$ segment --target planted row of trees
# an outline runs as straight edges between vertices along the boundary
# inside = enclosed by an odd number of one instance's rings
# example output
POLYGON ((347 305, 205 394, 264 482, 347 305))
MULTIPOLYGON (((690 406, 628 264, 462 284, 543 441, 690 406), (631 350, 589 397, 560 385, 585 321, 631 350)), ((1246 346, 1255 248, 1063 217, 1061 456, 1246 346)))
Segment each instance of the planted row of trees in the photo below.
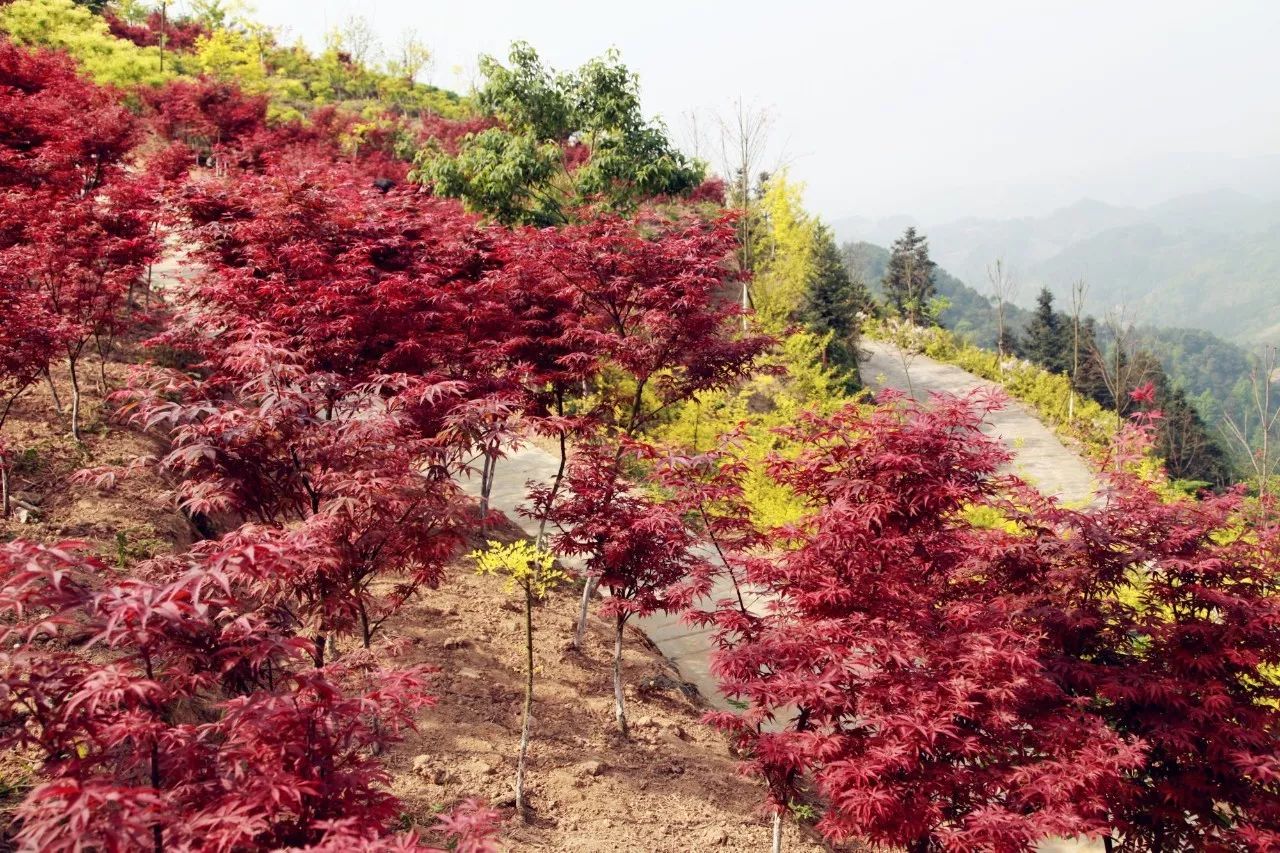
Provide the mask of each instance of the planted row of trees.
MULTIPOLYGON (((143 463, 169 482, 199 541, 188 552, 112 569, 88 553, 88 544, 11 542, 0 553, 0 599, 6 652, 0 657, 0 748, 33 758, 39 776, 15 812, 14 841, 31 849, 368 849, 426 849, 411 835, 394 833, 401 813, 377 754, 396 741, 430 700, 427 668, 388 665, 395 649, 378 641, 385 622, 407 598, 438 582, 444 561, 454 552, 463 510, 448 479, 420 475, 438 454, 413 427, 413 415, 453 389, 398 375, 321 373, 281 346, 282 336, 268 321, 207 325, 234 318, 193 303, 190 328, 177 324, 160 338, 196 366, 192 371, 141 370, 113 399, 119 418, 165 437, 166 453, 143 463)), ((65 56, 19 49, 0 40, 0 198, 5 232, 0 246, 4 411, 62 356, 73 384, 69 431, 80 438, 80 359, 91 349, 105 366, 118 335, 136 337, 143 325, 131 299, 160 247, 160 210, 175 206, 193 157, 190 136, 214 127, 230 157, 223 171, 261 164, 262 104, 216 87, 181 87, 159 93, 141 119, 119 106, 119 95, 81 80, 65 56), (144 139, 153 156, 135 157, 144 139)), ((487 851, 497 815, 474 804, 454 811, 441 829, 460 850, 487 851)), ((310 147, 311 158, 331 161, 338 147, 330 140, 288 132, 279 139, 310 147)), ((78 479, 107 490, 140 465, 85 470, 78 479)))
MULTIPOLYGON (((50 377, 50 367, 56 360, 66 365, 71 385, 69 432, 80 438, 84 355, 95 351, 101 364, 110 356, 116 337, 126 320, 127 302, 142 271, 156 255, 154 175, 125 171, 126 157, 140 137, 137 123, 112 94, 80 79, 70 61, 51 53, 32 54, 0 40, 0 224, 0 303, 6 316, 0 334, 0 427, 19 396, 42 378, 50 377)), ((8 471, 11 448, 0 446, 0 479, 3 483, 3 514, 9 517, 8 471)))

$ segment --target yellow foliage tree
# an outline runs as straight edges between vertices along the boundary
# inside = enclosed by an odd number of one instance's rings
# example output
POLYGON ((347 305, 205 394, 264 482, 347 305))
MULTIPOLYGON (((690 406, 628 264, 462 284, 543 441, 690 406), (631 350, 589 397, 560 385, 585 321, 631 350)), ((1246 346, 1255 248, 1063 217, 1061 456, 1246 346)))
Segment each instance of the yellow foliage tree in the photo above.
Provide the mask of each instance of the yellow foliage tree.
POLYGON ((159 47, 144 48, 111 35, 104 19, 70 0, 16 0, 0 7, 0 32, 7 33, 15 43, 65 50, 95 82, 125 88, 141 84, 157 86, 174 75, 167 66, 162 72, 159 47))
POLYGON ((490 541, 486 549, 473 552, 471 556, 477 562, 477 574, 502 576, 506 581, 508 591, 522 590, 524 596, 526 639, 526 679, 521 738, 514 785, 517 812, 524 815, 524 775, 530 734, 534 693, 534 672, 533 607, 535 600, 545 599, 567 576, 556 567, 554 557, 550 552, 527 540, 518 540, 508 544, 490 541))
POLYGON ((784 169, 770 177, 758 206, 761 233, 757 237, 757 259, 753 287, 753 301, 759 323, 767 330, 776 333, 784 330, 802 304, 811 281, 815 265, 815 239, 818 223, 803 208, 803 185, 790 180, 784 169))

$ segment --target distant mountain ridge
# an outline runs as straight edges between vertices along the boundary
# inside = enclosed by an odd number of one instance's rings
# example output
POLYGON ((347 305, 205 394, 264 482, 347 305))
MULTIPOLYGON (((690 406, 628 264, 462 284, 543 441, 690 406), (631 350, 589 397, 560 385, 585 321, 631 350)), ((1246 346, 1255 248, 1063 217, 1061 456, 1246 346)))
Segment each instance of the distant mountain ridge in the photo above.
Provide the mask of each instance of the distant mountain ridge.
POLYGON ((980 293, 986 290, 986 266, 1001 257, 1021 282, 1018 303, 1029 306, 1039 288, 1046 285, 1064 303, 1075 280, 1083 278, 1090 286, 1086 310, 1100 316, 1123 305, 1128 317, 1143 324, 1202 328, 1244 345, 1280 337, 1280 200, 1265 200, 1230 188, 1188 194, 1147 208, 1125 207, 1087 198, 1044 216, 1009 219, 966 218, 928 227, 903 216, 874 220, 855 216, 835 221, 832 226, 839 240, 889 244, 909 223, 921 228, 928 237, 933 258, 980 293))

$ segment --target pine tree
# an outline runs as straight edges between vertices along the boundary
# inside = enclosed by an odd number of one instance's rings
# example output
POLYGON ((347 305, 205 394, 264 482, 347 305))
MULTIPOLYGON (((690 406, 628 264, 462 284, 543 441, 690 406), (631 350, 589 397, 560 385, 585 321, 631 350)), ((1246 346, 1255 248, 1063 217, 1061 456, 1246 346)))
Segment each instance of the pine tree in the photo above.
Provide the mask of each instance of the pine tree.
POLYGON ((1066 318, 1053 310, 1053 296, 1047 288, 1042 288, 1037 298, 1037 306, 1033 316, 1027 327, 1023 344, 1023 354, 1031 361, 1051 372, 1069 374, 1071 367, 1071 350, 1070 325, 1066 318))
POLYGON ((927 238, 917 232, 914 227, 908 227, 892 247, 892 253, 882 282, 884 292, 889 303, 898 313, 913 324, 932 319, 929 315, 929 303, 936 294, 934 276, 936 264, 929 258, 927 238))
POLYGON ((1080 356, 1078 370, 1074 379, 1075 388, 1078 394, 1095 401, 1105 408, 1112 409, 1114 405, 1104 372, 1096 354, 1100 351, 1096 321, 1092 316, 1081 319, 1079 348, 1080 356))
POLYGON ((864 280, 850 274, 831 232, 825 225, 819 225, 814 234, 812 256, 813 262, 806 295, 797 318, 818 335, 832 335, 824 354, 828 362, 845 373, 849 384, 854 386, 858 384, 857 344, 859 331, 858 312, 868 312, 872 300, 864 280))

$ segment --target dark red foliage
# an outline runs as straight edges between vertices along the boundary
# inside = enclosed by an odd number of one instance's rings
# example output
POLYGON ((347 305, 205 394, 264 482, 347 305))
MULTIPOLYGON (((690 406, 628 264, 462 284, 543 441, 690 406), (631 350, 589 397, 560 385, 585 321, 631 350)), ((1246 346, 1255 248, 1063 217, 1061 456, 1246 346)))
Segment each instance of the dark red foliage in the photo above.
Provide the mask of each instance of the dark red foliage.
POLYGON ((589 360, 621 370, 629 381, 601 385, 606 398, 600 408, 614 427, 632 436, 676 405, 700 390, 728 386, 748 374, 771 341, 766 337, 735 333, 736 307, 719 296, 736 275, 726 262, 735 244, 731 218, 709 221, 693 217, 672 223, 649 217, 632 222, 615 216, 603 216, 589 222, 560 229, 528 230, 510 252, 510 271, 526 282, 539 279, 573 318, 556 337, 564 353, 559 360, 561 367, 576 368, 589 360))
POLYGON ((187 202, 192 218, 202 227, 203 256, 210 268, 198 295, 207 309, 224 313, 231 322, 266 321, 286 336, 289 347, 303 356, 306 368, 361 379, 377 373, 402 372, 462 379, 484 372, 490 346, 506 327, 509 315, 495 286, 484 277, 495 266, 490 254, 493 237, 455 203, 400 190, 384 195, 340 166, 316 166, 300 171, 283 166, 259 177, 243 177, 234 188, 212 183, 198 187, 187 202))
MULTIPOLYGON (((102 563, 79 555, 72 545, 42 546, 18 541, 0 547, 0 611, 5 615, 0 683, 7 699, 0 711, 0 747, 25 749, 41 759, 44 781, 31 790, 17 810, 19 843, 34 850, 270 849, 319 843, 336 821, 358 837, 384 836, 398 813, 398 802, 384 790, 386 775, 372 754, 394 741, 427 701, 423 671, 374 669, 355 658, 322 669, 313 666, 309 643, 276 629, 270 608, 256 602, 254 590, 218 567, 232 558, 211 552, 192 559, 190 568, 158 583, 116 576, 102 563)), ((241 562, 273 561, 273 551, 233 545, 241 562)))
POLYGON ((708 178, 688 193, 687 200, 691 203, 709 203, 719 206, 724 206, 726 202, 727 187, 725 181, 721 178, 714 176, 708 178))
POLYGON ((7 407, 47 366, 56 349, 63 352, 73 369, 73 434, 77 427, 78 384, 74 383, 76 361, 91 339, 106 356, 123 319, 120 309, 125 295, 156 251, 152 222, 155 211, 153 187, 147 174, 126 175, 124 158, 137 137, 137 124, 110 92, 77 77, 69 59, 59 54, 24 50, 0 39, 0 304, 23 313, 0 334, 4 352, 0 406, 7 407))
POLYGON ((1123 787, 1125 772, 1142 761, 1139 742, 1110 732, 1050 676, 1036 620, 1036 595, 1051 573, 1039 537, 972 525, 962 511, 983 505, 1005 512, 996 471, 1006 454, 979 430, 981 411, 968 401, 938 399, 927 409, 893 400, 870 413, 850 407, 828 418, 808 417, 788 436, 806 449, 794 460, 775 459, 772 474, 805 500, 815 514, 804 524, 772 533, 783 554, 749 561, 749 582, 770 604, 754 613, 728 601, 716 617, 722 649, 713 665, 728 695, 751 701, 746 714, 715 717, 752 754, 751 769, 767 780, 775 803, 786 804, 804 778, 810 777, 827 806, 818 827, 831 839, 861 838, 915 850, 1028 850, 1043 836, 1104 833, 1109 804, 1123 787))
POLYGON ((206 153, 219 146, 234 146, 242 140, 266 129, 267 97, 247 95, 232 84, 202 78, 198 80, 174 80, 157 89, 143 89, 142 95, 151 112, 153 124, 159 133, 167 139, 184 143, 206 153))
POLYGON ((759 594, 748 585, 748 567, 755 553, 768 547, 770 539, 755 523, 743 485, 750 469, 736 449, 741 437, 733 433, 720 437, 717 449, 699 454, 672 453, 656 460, 654 470, 672 508, 680 514, 707 554, 693 565, 687 578, 666 592, 692 622, 702 625, 726 624, 736 618, 730 615, 736 608, 741 619, 734 624, 733 631, 749 632, 754 625, 753 608, 758 606, 759 594))
POLYGON ((163 34, 166 48, 177 51, 188 51, 194 48, 199 37, 211 35, 209 29, 197 20, 185 18, 164 18, 159 11, 150 12, 143 24, 131 24, 108 10, 103 15, 108 25, 110 33, 116 37, 130 41, 141 47, 151 47, 159 45, 163 34))
MULTIPOLYGON (((47 193, 59 197, 92 192, 119 167, 121 159, 136 140, 136 123, 111 92, 77 77, 73 62, 65 54, 20 48, 0 36, 0 194, 0 204, 13 202, 14 191, 47 193)), ((4 210, 0 216, 0 229, 7 227, 22 210, 4 210)), ((27 197, 28 213, 38 208, 38 200, 27 197)))
POLYGON ((263 332, 239 333, 224 332, 210 343, 202 382, 174 373, 144 374, 118 397, 128 402, 121 413, 142 428, 161 431, 172 448, 157 464, 176 485, 180 507, 193 516, 250 519, 273 530, 255 531, 252 539, 294 555, 258 581, 258 588, 291 614, 295 629, 320 637, 356 632, 367 647, 381 624, 409 597, 440 582, 444 564, 455 552, 464 513, 448 477, 422 475, 440 465, 441 449, 420 437, 409 407, 430 405, 456 393, 454 385, 427 385, 403 376, 378 377, 373 384, 349 385, 336 376, 308 372, 279 340, 263 332), (395 581, 390 590, 374 587, 380 581, 395 581))
POLYGON ((56 335, 69 367, 72 385, 71 432, 78 438, 80 398, 80 358, 92 342, 102 362, 109 358, 116 336, 130 319, 125 309, 127 297, 160 250, 154 223, 156 212, 154 186, 148 174, 113 180, 92 195, 68 197, 51 204, 37 216, 27 217, 22 243, 0 252, 0 278, 9 270, 17 280, 16 288, 35 294, 47 317, 57 318, 56 335))
POLYGON ((566 495, 551 514, 564 531, 553 540, 558 553, 585 557, 585 569, 611 593, 602 606, 602 612, 621 621, 673 609, 670 589, 689 575, 696 560, 691 550, 694 540, 675 507, 637 493, 622 478, 612 445, 589 445, 577 447, 566 481, 566 495))
POLYGON ((420 117, 415 133, 420 143, 435 143, 448 155, 456 155, 461 142, 468 136, 478 134, 499 124, 493 116, 479 116, 463 119, 450 119, 431 112, 420 117))
POLYGON ((1148 484, 1123 471, 1109 476, 1107 498, 1099 508, 1078 513, 1052 508, 1036 520, 1060 532, 1047 543, 1061 590, 1042 615, 1054 653, 1046 665, 1070 693, 1087 698, 1091 708, 1121 735, 1141 739, 1147 746, 1145 762, 1130 775, 1128 787, 1111 802, 1113 828, 1125 839, 1125 849, 1158 850, 1256 851, 1280 848, 1280 686, 1275 677, 1280 668, 1280 532, 1272 506, 1249 507, 1237 493, 1197 500, 1166 501, 1148 484))

